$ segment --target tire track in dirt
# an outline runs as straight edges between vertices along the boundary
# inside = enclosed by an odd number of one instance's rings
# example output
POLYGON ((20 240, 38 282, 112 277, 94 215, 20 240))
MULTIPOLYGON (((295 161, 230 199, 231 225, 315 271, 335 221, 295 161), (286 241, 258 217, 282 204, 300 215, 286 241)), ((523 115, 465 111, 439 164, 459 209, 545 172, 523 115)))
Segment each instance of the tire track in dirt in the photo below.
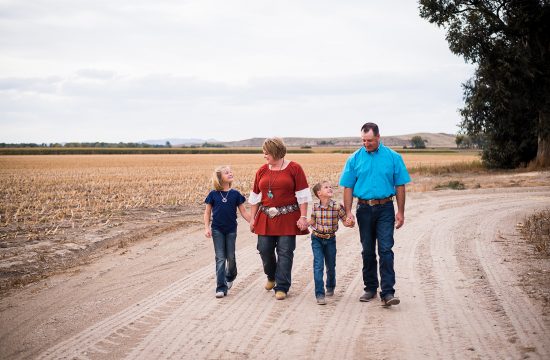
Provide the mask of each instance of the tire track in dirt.
POLYGON ((494 255, 494 238, 503 230, 514 226, 516 217, 534 209, 547 207, 550 203, 550 188, 450 191, 411 195, 408 200, 406 225, 395 233, 396 290, 403 303, 386 310, 377 299, 365 304, 357 301, 363 290, 361 248, 357 229, 342 228, 337 234, 337 285, 335 294, 324 307, 315 302, 310 239, 298 236, 294 260, 292 287, 286 300, 276 301, 272 292, 263 291, 265 278, 252 234, 245 234, 247 246, 237 249, 239 274, 228 296, 222 299, 214 299, 214 263, 199 268, 164 289, 109 317, 44 352, 40 357, 44 359, 80 358, 84 359, 215 358, 247 359, 310 358, 330 359, 339 358, 449 358, 458 359, 481 358, 491 359, 533 357, 550 358, 550 330, 547 320, 542 319, 520 288, 509 285, 507 269, 494 255))
MULTIPOLYGON (((483 270, 485 260, 491 256, 491 252, 483 253, 468 250, 477 248, 479 244, 489 244, 494 236, 494 228, 503 226, 502 218, 506 218, 509 214, 525 210, 524 206, 541 195, 535 192, 511 200, 503 199, 501 195, 478 195, 475 205, 469 200, 462 206, 456 206, 456 201, 451 195, 448 202, 434 213, 433 217, 438 219, 437 224, 432 230, 429 242, 421 243, 418 248, 420 256, 416 258, 422 286, 426 295, 426 301, 431 304, 430 315, 445 354, 454 354, 459 358, 478 356, 497 359, 511 357, 523 357, 520 349, 508 340, 519 329, 513 325, 507 312, 503 311, 502 302, 510 298, 498 282, 488 283, 483 270), (456 213, 465 214, 460 217, 456 213)), ((488 266, 494 274, 501 271, 499 264, 493 263, 488 266)), ((539 208, 549 203, 548 192, 545 190, 546 197, 544 201, 539 203, 539 208)), ((548 328, 541 333, 548 335, 548 328)), ((533 316, 525 315, 525 321, 533 316)), ((542 344, 547 340, 539 339, 542 344)), ((543 355, 548 353, 543 349, 543 355)), ((526 306, 527 310, 533 306, 526 306)))

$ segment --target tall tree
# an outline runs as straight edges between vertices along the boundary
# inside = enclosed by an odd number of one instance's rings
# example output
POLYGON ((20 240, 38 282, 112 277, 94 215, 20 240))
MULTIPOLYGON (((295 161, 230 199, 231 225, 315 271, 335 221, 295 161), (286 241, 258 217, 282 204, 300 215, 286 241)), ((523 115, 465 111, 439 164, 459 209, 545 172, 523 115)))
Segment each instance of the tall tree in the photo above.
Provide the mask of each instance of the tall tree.
POLYGON ((465 105, 460 111, 462 116, 461 127, 469 134, 475 136, 484 135, 483 159, 491 167, 515 167, 535 159, 540 166, 550 166, 550 0, 419 0, 420 15, 429 21, 447 29, 446 39, 453 53, 463 56, 465 60, 477 65, 474 76, 463 85, 465 105))

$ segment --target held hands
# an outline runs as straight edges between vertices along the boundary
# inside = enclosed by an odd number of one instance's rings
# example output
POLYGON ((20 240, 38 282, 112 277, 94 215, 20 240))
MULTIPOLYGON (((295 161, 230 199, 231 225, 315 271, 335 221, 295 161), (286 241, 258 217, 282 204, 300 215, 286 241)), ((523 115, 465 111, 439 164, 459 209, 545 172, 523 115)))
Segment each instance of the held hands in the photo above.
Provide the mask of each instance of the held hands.
POLYGON ((301 218, 297 221, 297 226, 301 231, 307 230, 308 226, 308 222, 307 218, 303 217, 299 217, 301 218))
POLYGON ((343 224, 344 224, 344 226, 352 228, 355 226, 355 219, 353 215, 349 213, 346 219, 343 224))
POLYGON ((210 238, 211 236, 211 230, 208 228, 206 228, 204 233, 205 237, 210 238))

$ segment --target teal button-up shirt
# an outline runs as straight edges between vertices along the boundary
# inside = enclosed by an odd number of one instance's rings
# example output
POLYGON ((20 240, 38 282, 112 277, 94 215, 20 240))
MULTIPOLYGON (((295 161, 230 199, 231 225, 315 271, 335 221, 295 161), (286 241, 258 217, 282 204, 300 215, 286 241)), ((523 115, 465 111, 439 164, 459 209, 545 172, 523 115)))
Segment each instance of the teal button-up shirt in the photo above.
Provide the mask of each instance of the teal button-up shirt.
POLYGON ((375 151, 369 152, 363 147, 354 152, 347 160, 340 178, 339 185, 348 188, 353 188, 353 196, 362 199, 382 199, 390 196, 394 196, 396 192, 395 187, 403 185, 411 181, 410 177, 400 154, 380 143, 379 148, 375 151))

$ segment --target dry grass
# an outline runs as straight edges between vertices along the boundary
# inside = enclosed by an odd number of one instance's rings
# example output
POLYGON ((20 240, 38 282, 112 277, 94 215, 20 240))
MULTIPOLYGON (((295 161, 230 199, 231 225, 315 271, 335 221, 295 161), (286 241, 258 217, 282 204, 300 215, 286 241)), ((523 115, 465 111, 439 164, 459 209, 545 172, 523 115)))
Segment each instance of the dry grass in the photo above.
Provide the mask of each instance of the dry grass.
POLYGON ((543 255, 550 256, 550 208, 536 213, 524 219, 523 224, 518 224, 522 235, 527 241, 534 245, 535 249, 543 255))

